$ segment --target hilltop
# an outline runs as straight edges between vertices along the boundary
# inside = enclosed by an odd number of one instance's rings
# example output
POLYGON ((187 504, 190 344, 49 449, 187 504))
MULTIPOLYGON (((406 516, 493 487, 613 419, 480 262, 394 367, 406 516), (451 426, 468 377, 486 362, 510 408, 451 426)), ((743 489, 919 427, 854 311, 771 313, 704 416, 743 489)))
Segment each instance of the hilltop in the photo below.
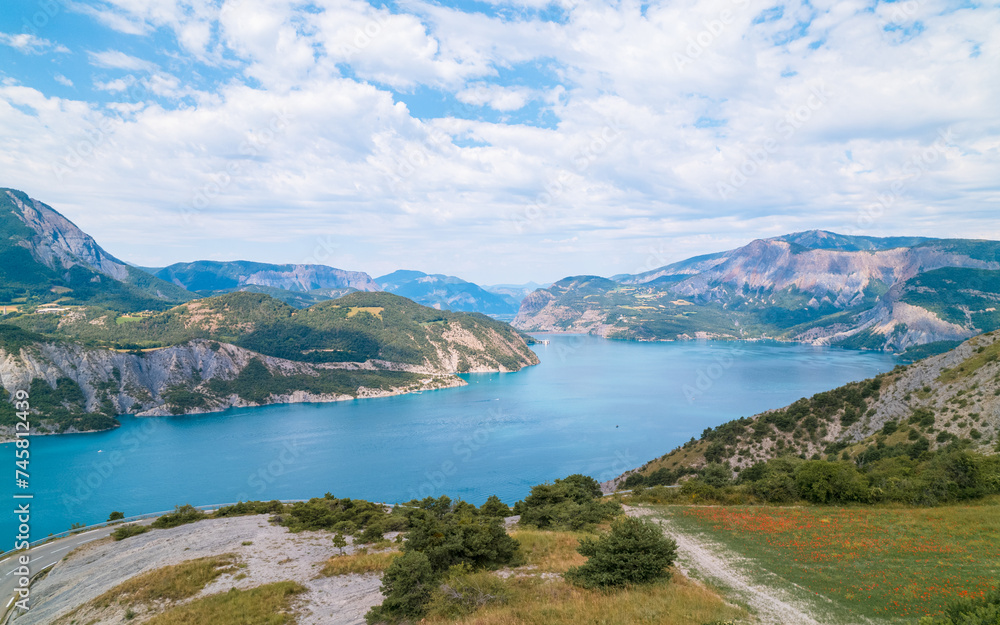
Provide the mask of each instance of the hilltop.
POLYGON ((693 258, 636 275, 569 277, 525 297, 513 325, 525 331, 584 332, 611 338, 638 340, 671 340, 696 338, 783 339, 854 348, 899 351, 914 349, 913 358, 948 350, 969 337, 1000 327, 1000 243, 994 241, 859 237, 812 231, 755 241, 741 248, 693 258))

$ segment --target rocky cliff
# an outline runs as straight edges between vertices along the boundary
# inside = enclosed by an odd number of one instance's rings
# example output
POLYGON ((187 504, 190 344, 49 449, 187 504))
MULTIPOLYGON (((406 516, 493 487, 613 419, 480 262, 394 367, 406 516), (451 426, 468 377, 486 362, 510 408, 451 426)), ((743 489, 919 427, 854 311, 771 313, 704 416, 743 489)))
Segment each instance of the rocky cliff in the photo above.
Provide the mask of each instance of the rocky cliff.
MULTIPOLYGON (((36 413, 32 421, 44 431, 84 431, 114 424, 109 418, 126 412, 140 416, 212 412, 230 408, 280 403, 325 402, 364 397, 375 397, 465 384, 453 373, 459 369, 470 372, 508 371, 539 362, 517 334, 506 336, 492 330, 480 336, 460 327, 446 333, 447 343, 435 343, 435 357, 426 359, 421 365, 371 359, 364 362, 309 363, 268 356, 230 344, 200 338, 170 347, 135 353, 93 348, 65 341, 33 341, 20 346, 0 347, 0 383, 9 397, 19 390, 29 390, 36 413), (84 418, 88 415, 104 415, 102 422, 84 418)), ((10 414, 0 421, 0 433, 12 433, 10 414)))
POLYGON ((46 302, 60 297, 71 301, 99 300, 108 305, 143 308, 157 308, 192 299, 193 295, 183 289, 150 276, 109 254, 90 236, 49 206, 13 189, 0 189, 0 300, 8 301, 16 297, 29 296, 46 302))
POLYGON ((262 286, 294 292, 307 292, 325 289, 347 289, 363 291, 380 291, 380 287, 365 272, 349 271, 318 264, 273 264, 244 261, 219 262, 215 261, 196 261, 189 263, 179 263, 160 269, 151 270, 157 277, 192 291, 202 291, 219 292, 239 290, 247 286, 262 286))

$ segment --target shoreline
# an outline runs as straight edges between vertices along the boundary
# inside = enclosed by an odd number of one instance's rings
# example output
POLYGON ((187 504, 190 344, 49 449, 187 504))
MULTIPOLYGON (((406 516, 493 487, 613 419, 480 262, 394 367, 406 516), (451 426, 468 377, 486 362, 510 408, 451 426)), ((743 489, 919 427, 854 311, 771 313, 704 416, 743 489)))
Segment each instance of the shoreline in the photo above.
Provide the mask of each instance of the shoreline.
MULTIPOLYGON (((288 395, 279 396, 278 400, 265 403, 246 402, 241 400, 216 410, 193 409, 182 413, 149 414, 158 408, 162 408, 165 404, 140 413, 124 413, 113 416, 116 421, 114 427, 90 430, 80 430, 57 432, 50 431, 42 432, 30 432, 30 436, 45 436, 90 434, 112 431, 121 427, 117 419, 123 416, 145 419, 163 418, 198 415, 220 414, 232 409, 257 408, 279 405, 308 404, 325 404, 355 400, 374 399, 462 387, 469 384, 455 374, 449 374, 449 384, 408 390, 378 391, 361 387, 365 392, 356 396, 344 395, 324 397, 298 391, 294 391, 288 395), (293 397, 300 393, 306 397, 299 399, 293 397)), ((0 434, 0 445, 16 442, 17 437, 0 434)))

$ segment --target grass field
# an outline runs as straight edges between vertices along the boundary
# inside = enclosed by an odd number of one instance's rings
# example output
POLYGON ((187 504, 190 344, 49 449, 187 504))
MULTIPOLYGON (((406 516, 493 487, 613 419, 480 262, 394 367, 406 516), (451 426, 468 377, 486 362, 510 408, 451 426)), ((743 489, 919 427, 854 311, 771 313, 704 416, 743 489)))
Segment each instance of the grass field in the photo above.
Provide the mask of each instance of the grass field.
POLYGON ((472 574, 469 585, 481 588, 496 598, 488 604, 462 615, 440 613, 443 603, 438 595, 425 622, 429 625, 700 625, 726 622, 746 616, 744 611, 724 602, 716 592, 675 572, 670 580, 650 585, 606 591, 581 589, 565 582, 561 575, 569 568, 587 561, 576 550, 583 533, 554 531, 519 530, 511 534, 520 541, 524 566, 514 570, 502 580, 487 572, 472 574))
POLYGON ((754 561, 756 565, 833 602, 842 611, 890 622, 912 623, 920 616, 940 613, 944 605, 960 597, 980 596, 1000 583, 1000 505, 983 505, 912 509, 859 508, 689 507, 670 506, 661 510, 681 531, 704 535, 754 561))

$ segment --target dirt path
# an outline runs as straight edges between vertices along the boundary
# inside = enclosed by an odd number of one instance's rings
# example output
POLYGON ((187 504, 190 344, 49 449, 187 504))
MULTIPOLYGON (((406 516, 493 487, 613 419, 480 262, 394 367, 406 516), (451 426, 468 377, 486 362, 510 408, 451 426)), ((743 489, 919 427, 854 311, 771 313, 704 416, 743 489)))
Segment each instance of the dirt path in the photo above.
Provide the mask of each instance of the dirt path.
POLYGON ((688 576, 695 572, 702 578, 729 589, 734 593, 740 602, 750 607, 763 625, 822 625, 813 615, 818 611, 787 591, 771 586, 765 586, 751 579, 732 564, 743 562, 752 565, 744 558, 736 554, 726 554, 725 548, 680 532, 669 521, 655 516, 653 510, 625 506, 626 513, 630 516, 650 516, 663 527, 665 534, 677 542, 679 559, 678 568, 688 576))

